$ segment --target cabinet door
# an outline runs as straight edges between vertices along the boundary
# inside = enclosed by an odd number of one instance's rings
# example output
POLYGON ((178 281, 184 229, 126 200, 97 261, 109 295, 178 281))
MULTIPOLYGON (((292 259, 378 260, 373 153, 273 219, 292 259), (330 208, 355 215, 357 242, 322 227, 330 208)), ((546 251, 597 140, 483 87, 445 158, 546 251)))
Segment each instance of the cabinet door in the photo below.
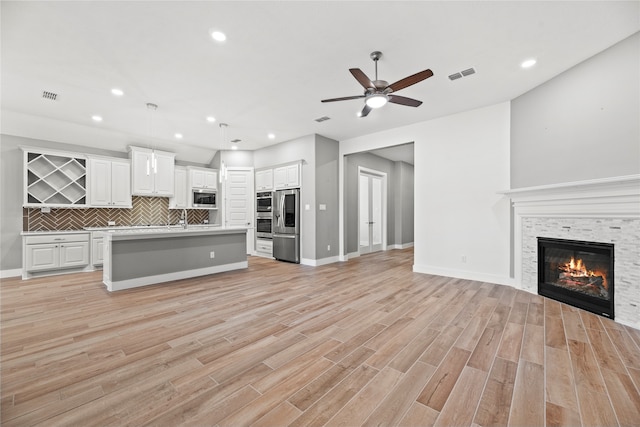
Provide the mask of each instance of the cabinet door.
POLYGON ((89 257, 88 242, 73 242, 69 243, 60 244, 60 268, 81 266, 89 264, 89 257))
POLYGON ((103 238, 98 237, 92 239, 92 265, 102 265, 104 258, 104 242, 103 238))
POLYGON ((54 269, 59 267, 59 248, 57 244, 37 244, 33 245, 26 245, 26 271, 34 271, 54 269))
POLYGON ((111 204, 112 178, 111 161, 100 159, 90 159, 89 164, 90 200, 90 206, 107 206, 111 204))
POLYGON ((284 167, 280 167, 275 169, 274 168, 273 177, 274 183, 274 187, 277 189, 286 188, 286 175, 287 177, 286 168, 284 167))
POLYGON ((115 206, 128 207, 132 207, 131 188, 131 168, 129 162, 112 162, 111 167, 111 205, 115 206))
POLYGON ((256 179, 256 190, 269 190, 273 189, 273 172, 273 169, 263 170, 255 173, 256 179))
POLYGON ((217 187, 217 176, 216 172, 205 172, 204 176, 205 182, 204 184, 206 189, 207 188, 212 189, 216 189, 217 187))
POLYGON ((132 165, 132 195, 153 195, 154 191, 154 176, 153 172, 151 150, 146 150, 132 149, 131 159, 132 165))
POLYGON ((191 175, 191 184, 192 188, 205 188, 205 172, 201 170, 192 170, 190 171, 191 175))
POLYGON ((155 152, 155 195, 162 196, 174 196, 174 173, 175 175, 174 155, 166 154, 159 152, 155 152))
POLYGON ((299 172, 299 167, 298 163, 293 165, 286 166, 286 180, 285 185, 289 188, 296 187, 300 187, 299 172))
POLYGON ((169 208, 187 208, 187 195, 189 191, 187 187, 187 171, 184 169, 180 169, 176 168, 174 175, 174 196, 170 198, 169 203, 169 208))

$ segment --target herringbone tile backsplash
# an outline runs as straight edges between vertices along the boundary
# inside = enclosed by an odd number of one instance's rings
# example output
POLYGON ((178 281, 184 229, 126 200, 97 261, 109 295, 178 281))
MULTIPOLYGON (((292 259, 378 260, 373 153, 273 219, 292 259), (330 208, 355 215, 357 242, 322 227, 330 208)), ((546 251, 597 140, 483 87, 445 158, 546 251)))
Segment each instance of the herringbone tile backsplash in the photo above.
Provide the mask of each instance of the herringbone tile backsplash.
MULTIPOLYGON (((42 213, 39 208, 23 208, 23 231, 32 231, 78 230, 84 227, 106 227, 109 221, 115 221, 116 226, 139 225, 156 225, 175 224, 179 221, 182 211, 181 209, 168 209, 168 198, 132 196, 132 209, 106 208, 69 209, 62 208, 58 209, 51 208, 50 213, 42 213)), ((188 223, 200 223, 209 218, 209 210, 191 209, 187 211, 188 223)))

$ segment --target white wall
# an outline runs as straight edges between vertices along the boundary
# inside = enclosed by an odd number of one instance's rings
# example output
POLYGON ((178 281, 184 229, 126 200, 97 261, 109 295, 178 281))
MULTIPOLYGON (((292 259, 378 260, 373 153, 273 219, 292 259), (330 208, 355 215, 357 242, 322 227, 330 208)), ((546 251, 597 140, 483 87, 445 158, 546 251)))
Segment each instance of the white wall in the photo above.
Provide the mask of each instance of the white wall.
MULTIPOLYGON (((414 271, 499 283, 510 283, 510 204, 508 199, 496 193, 509 187, 509 162, 510 104, 506 102, 500 104, 353 139, 342 141, 340 148, 341 157, 351 153, 415 141, 415 198, 414 271), (466 256, 466 262, 462 262, 462 255, 466 256)), ((345 223, 341 223, 341 254, 344 254, 345 223)), ((340 189, 344 189, 344 162, 341 161, 340 189)))

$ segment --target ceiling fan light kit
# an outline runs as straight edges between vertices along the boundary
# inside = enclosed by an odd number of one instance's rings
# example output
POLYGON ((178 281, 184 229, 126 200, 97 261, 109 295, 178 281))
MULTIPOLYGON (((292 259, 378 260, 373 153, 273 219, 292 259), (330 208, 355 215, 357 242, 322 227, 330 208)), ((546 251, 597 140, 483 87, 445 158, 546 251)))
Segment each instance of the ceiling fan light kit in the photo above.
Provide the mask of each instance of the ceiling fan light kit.
POLYGON ((377 70, 377 63, 383 54, 379 51, 375 51, 370 54, 370 58, 374 61, 375 67, 375 80, 371 80, 358 68, 351 68, 349 70, 356 80, 362 85, 365 90, 363 95, 352 96, 322 100, 321 102, 331 102, 365 98, 365 105, 362 111, 357 115, 360 117, 366 117, 372 109, 380 108, 388 102, 407 106, 416 107, 420 106, 422 102, 414 99, 391 94, 433 76, 433 72, 429 69, 420 72, 400 80, 390 85, 387 81, 378 79, 377 70))

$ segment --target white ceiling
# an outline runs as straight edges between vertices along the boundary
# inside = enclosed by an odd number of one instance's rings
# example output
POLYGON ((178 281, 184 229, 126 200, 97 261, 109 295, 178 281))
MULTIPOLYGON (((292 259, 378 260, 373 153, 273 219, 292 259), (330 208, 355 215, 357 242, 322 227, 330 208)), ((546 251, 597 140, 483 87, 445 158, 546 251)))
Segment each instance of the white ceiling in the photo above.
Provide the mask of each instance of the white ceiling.
POLYGON ((492 2, 361 1, 341 2, 238 1, 38 2, 2 2, 2 82, 2 133, 125 151, 128 144, 149 144, 176 152, 179 160, 207 163, 231 139, 241 139, 240 147, 251 150, 313 133, 342 140, 500 102, 510 100, 640 30, 640 1, 492 2), (364 104, 359 100, 321 104, 320 99, 362 94, 363 90, 347 69, 358 67, 373 79, 374 66, 368 55, 375 50, 384 52, 378 67, 379 78, 390 83, 430 67, 434 76, 399 93, 425 102, 418 108, 390 104, 362 119, 355 116, 364 104), (473 66, 475 74, 452 82, 448 75, 473 66), (209 35, 211 28, 226 32, 228 39, 223 43, 214 42, 209 35), (528 57, 537 57, 537 65, 525 71, 518 65, 528 57), (60 94, 56 102, 41 98, 44 90, 60 94), (126 94, 119 99, 109 94, 112 87, 120 87, 126 94), (225 142, 221 136, 219 122, 229 123, 225 142), (160 105, 154 114, 146 109, 147 101, 160 105), (93 123, 90 116, 100 114, 104 122, 93 123), (213 125, 204 120, 209 114, 217 118, 213 125), (185 135, 181 142, 172 137, 177 131, 185 135), (332 118, 320 124, 313 120, 323 116, 332 118), (273 141, 266 138, 269 131, 277 135, 273 141))

